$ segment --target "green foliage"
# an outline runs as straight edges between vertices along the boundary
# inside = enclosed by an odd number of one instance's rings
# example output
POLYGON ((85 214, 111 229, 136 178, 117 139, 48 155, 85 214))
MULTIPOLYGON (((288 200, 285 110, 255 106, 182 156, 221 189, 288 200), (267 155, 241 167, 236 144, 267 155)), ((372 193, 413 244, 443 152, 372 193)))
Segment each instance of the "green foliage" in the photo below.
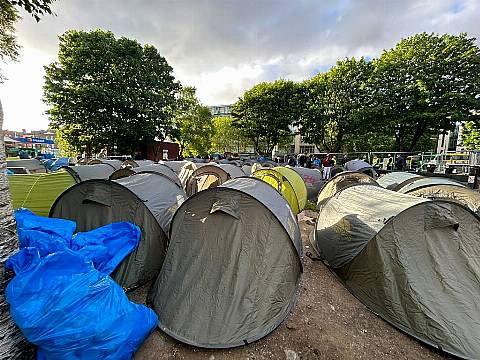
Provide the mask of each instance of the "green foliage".
POLYGON ((319 74, 311 79, 304 82, 303 86, 305 99, 305 105, 300 124, 300 132, 306 142, 314 144, 319 148, 332 152, 337 152, 341 150, 346 137, 354 137, 365 132, 366 129, 372 130, 371 126, 365 122, 364 110, 367 94, 365 88, 371 72, 371 65, 362 58, 358 60, 354 58, 337 62, 336 66, 332 67, 328 72, 319 74))
MULTIPOLYGON (((13 6, 7 2, 0 1, 0 61, 4 62, 8 60, 16 61, 19 55, 20 46, 18 45, 16 37, 14 33, 15 31, 15 23, 19 17, 17 10, 13 6)), ((0 83, 3 82, 4 78, 0 72, 0 83)))
POLYGON ((245 152, 251 147, 249 140, 244 137, 239 129, 233 126, 234 119, 231 117, 214 117, 213 120, 215 131, 212 141, 213 149, 217 152, 222 154, 226 152, 230 152, 237 153, 245 152))
POLYGON ((2 0, 2 3, 8 4, 12 6, 17 6, 22 8, 34 17, 37 23, 43 15, 48 14, 53 14, 51 8, 52 5, 55 0, 2 0))
POLYGON ((412 151, 422 137, 453 129, 457 121, 480 121, 480 115, 470 110, 480 109, 480 100, 477 96, 480 92, 480 50, 475 44, 475 39, 467 38, 466 34, 455 35, 441 35, 422 33, 402 40, 392 49, 384 52, 379 59, 373 61, 374 71, 367 90, 372 94, 370 106, 371 121, 381 124, 385 133, 393 134, 396 140, 396 151, 412 151))
POLYGON ((140 45, 137 41, 124 38, 116 39, 113 33, 100 30, 88 32, 71 30, 60 36, 58 61, 45 67, 44 101, 50 106, 48 110, 51 128, 61 130, 64 139, 72 148, 90 153, 99 151, 104 148, 121 153, 133 154, 156 139, 164 139, 172 129, 171 117, 177 91, 179 87, 172 74, 173 69, 152 45, 140 45))
POLYGON ((476 126, 473 122, 466 122, 463 127, 462 136, 462 142, 466 149, 471 150, 480 150, 480 127, 476 126))
POLYGON ((252 142, 254 149, 257 154, 261 154, 270 155, 273 149, 283 138, 291 136, 290 126, 298 120, 300 116, 302 107, 301 87, 292 81, 278 80, 271 83, 260 83, 244 93, 242 97, 235 103, 232 109, 232 114, 234 118, 234 126, 238 128, 243 136, 252 142))
POLYGON ((204 156, 208 154, 212 147, 212 139, 215 133, 215 129, 212 119, 212 115, 208 107, 202 106, 196 97, 196 89, 192 87, 183 87, 180 91, 175 107, 174 129, 171 136, 180 144, 180 155, 187 154, 204 156))
POLYGON ((63 129, 56 130, 56 134, 55 141, 59 149, 59 153, 61 157, 76 157, 79 151, 77 150, 80 150, 76 148, 72 146, 71 146, 70 142, 66 140, 66 137, 71 136, 68 132, 66 128, 61 128, 63 129))

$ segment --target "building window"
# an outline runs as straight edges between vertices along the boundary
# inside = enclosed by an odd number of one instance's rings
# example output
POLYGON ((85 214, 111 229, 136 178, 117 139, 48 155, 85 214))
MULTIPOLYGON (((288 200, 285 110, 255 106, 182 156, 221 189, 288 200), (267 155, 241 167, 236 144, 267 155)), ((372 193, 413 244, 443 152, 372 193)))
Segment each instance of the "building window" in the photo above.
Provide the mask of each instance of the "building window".
POLYGON ((315 152, 315 146, 309 145, 304 145, 306 146, 301 145, 300 148, 300 153, 307 154, 311 154, 315 152))

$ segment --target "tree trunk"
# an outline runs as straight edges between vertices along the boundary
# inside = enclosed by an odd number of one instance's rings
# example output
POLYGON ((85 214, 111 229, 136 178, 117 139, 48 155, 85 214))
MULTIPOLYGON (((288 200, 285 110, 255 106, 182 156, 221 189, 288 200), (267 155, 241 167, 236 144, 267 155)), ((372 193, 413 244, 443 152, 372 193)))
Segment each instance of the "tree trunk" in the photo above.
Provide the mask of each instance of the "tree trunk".
POLYGON ((6 272, 4 269, 4 264, 8 257, 16 251, 18 247, 18 243, 16 233, 16 227, 14 219, 11 199, 8 187, 8 181, 6 173, 6 169, 4 139, 2 128, 3 124, 3 109, 0 101, 0 359, 29 359, 33 358, 33 348, 27 342, 10 318, 8 307, 5 297, 5 289, 12 276, 10 271, 6 272))

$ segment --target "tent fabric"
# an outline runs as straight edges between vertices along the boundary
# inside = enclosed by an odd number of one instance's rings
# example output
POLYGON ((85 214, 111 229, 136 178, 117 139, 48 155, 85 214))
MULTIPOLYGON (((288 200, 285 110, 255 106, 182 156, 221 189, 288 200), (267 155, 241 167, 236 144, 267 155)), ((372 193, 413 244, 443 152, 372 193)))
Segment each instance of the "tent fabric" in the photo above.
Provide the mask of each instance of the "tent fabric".
POLYGON ((76 222, 78 231, 88 231, 101 226, 115 222, 132 222, 141 228, 142 235, 139 247, 119 265, 112 276, 121 286, 128 290, 135 288, 156 277, 162 265, 168 242, 168 231, 173 214, 186 197, 181 188, 166 177, 153 173, 141 173, 114 181, 104 180, 89 180, 76 185, 66 191, 57 199, 50 212, 50 217, 54 217, 72 220, 76 222))
POLYGON ((183 160, 181 161, 164 161, 162 160, 157 163, 162 164, 168 167, 172 170, 179 176, 180 172, 181 172, 182 168, 188 161, 183 160))
POLYGON ((317 169, 313 169, 301 167, 291 167, 287 165, 287 167, 292 169, 298 173, 302 178, 306 186, 307 190, 307 197, 309 201, 315 201, 321 188, 324 183, 324 181, 322 177, 322 173, 317 169))
POLYGON ((411 181, 416 178, 420 178, 422 176, 414 173, 402 172, 391 172, 377 179, 378 184, 383 187, 392 190, 396 191, 397 188, 401 187, 405 183, 411 181))
POLYGON ((258 178, 271 185, 281 193, 290 205, 295 215, 301 212, 305 207, 307 200, 307 188, 301 176, 296 172, 290 168, 284 167, 276 167, 269 169, 262 169, 255 171, 252 175, 252 177, 258 178))
POLYGON ((146 173, 150 172, 160 174, 167 177, 176 184, 181 187, 181 183, 180 180, 173 170, 166 166, 162 164, 158 164, 152 163, 153 164, 144 165, 132 168, 125 168, 119 169, 112 173, 109 178, 110 180, 114 180, 133 175, 139 173, 146 172, 146 173))
POLYGON ((194 171, 203 166, 210 165, 207 163, 197 163, 189 161, 183 165, 181 170, 178 176, 179 176, 181 182, 184 189, 186 189, 187 184, 194 171))
POLYGON ((92 165, 83 165, 67 166, 63 168, 68 172, 75 178, 77 182, 80 182, 95 179, 108 179, 109 177, 115 170, 111 165, 107 164, 96 164, 92 165))
POLYGON ((109 165, 114 169, 112 170, 117 170, 121 168, 122 167, 122 163, 120 160, 110 159, 93 159, 89 161, 88 160, 88 165, 92 165, 105 164, 109 165))
POLYGON ((435 185, 424 187, 408 192, 408 195, 427 198, 430 199, 447 199, 461 204, 467 207, 479 216, 480 214, 480 193, 465 187, 460 187, 456 185, 452 186, 453 185, 438 184, 440 185, 435 185))
POLYGON ((342 166, 338 165, 335 165, 331 168, 329 178, 332 178, 338 174, 342 172, 348 171, 342 166))
POLYGON ((415 190, 420 189, 424 187, 429 187, 435 185, 446 185, 455 186, 459 187, 466 188, 466 186, 454 180, 448 178, 438 177, 415 177, 415 178, 396 187, 395 191, 405 194, 415 190))
POLYGON ((17 167, 24 168, 28 169, 30 173, 46 173, 47 171, 44 165, 37 159, 20 159, 16 160, 7 160, 7 168, 13 168, 17 167))
POLYGON ((131 160, 126 160, 122 163, 121 167, 137 167, 144 166, 148 165, 155 164, 155 162, 151 160, 133 160, 129 159, 131 160))
POLYGON ((51 207, 57 198, 67 189, 76 184, 76 180, 71 174, 64 170, 61 170, 56 172, 40 174, 30 174, 12 175, 8 176, 10 191, 12 195, 13 205, 14 209, 24 208, 28 208, 36 214, 42 216, 48 216, 51 207))
POLYGON ((348 171, 352 171, 361 172, 373 177, 374 178, 376 178, 377 174, 375 170, 372 165, 367 162, 363 160, 357 159, 347 161, 344 166, 347 172, 348 171))
POLYGON ((197 168, 190 176, 185 187, 187 195, 190 196, 200 191, 216 186, 220 185, 231 179, 237 178, 245 175, 241 168, 231 164, 219 164, 213 163, 197 168))
POLYGON ((207 348, 226 348, 244 345, 264 337, 276 328, 286 317, 294 305, 301 275, 301 260, 296 246, 300 246, 300 232, 297 221, 285 199, 269 185, 257 179, 244 177, 231 180, 219 186, 197 193, 184 202, 172 219, 170 244, 163 267, 149 295, 149 301, 159 316, 159 327, 170 336, 184 343, 207 348))
POLYGON ((372 311, 396 327, 422 341, 454 355, 466 358, 477 358, 480 351, 480 305, 478 301, 480 294, 480 219, 464 207, 452 202, 440 200, 428 200, 390 191, 377 186, 365 185, 347 188, 321 205, 313 240, 313 246, 320 256, 336 273, 350 291, 372 311))
POLYGON ((351 186, 360 185, 377 185, 377 182, 373 178, 369 176, 364 173, 358 172, 341 172, 336 175, 325 183, 318 194, 317 201, 317 205, 319 205, 335 195, 342 190, 351 186))

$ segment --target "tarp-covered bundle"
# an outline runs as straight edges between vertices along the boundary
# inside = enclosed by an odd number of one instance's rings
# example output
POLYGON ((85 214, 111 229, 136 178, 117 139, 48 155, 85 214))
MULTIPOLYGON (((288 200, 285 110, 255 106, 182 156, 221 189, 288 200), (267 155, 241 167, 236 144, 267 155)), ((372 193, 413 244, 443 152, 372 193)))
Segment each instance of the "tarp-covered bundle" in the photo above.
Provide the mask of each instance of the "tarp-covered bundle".
POLYGON ((159 327, 175 339, 192 345, 209 348, 225 348, 243 345, 259 339, 273 331, 286 317, 294 304, 302 269, 300 257, 301 251, 301 239, 297 220, 284 198, 269 185, 257 179, 244 177, 231 180, 217 187, 197 193, 184 202, 172 220, 169 249, 162 269, 148 298, 159 316, 159 327))
POLYGON ((14 270, 16 275, 7 287, 6 296, 9 303, 11 316, 28 340, 38 346, 37 360, 94 359, 126 360, 131 358, 136 350, 156 325, 157 317, 153 311, 144 306, 131 303, 123 291, 108 275, 123 258, 127 254, 137 245, 141 232, 135 225, 127 223, 110 224, 104 229, 100 228, 88 233, 80 233, 74 236, 75 222, 59 219, 51 219, 39 217, 26 210, 17 211, 17 221, 21 251, 7 260, 6 267, 14 270))
POLYGON ((319 170, 301 167, 294 167, 286 166, 292 169, 298 173, 302 178, 306 186, 307 190, 307 198, 311 201, 315 201, 319 192, 321 188, 324 183, 324 180, 322 180, 322 174, 319 170))
POLYGON ((56 199, 67 189, 76 184, 76 179, 67 171, 61 170, 52 173, 34 174, 10 175, 8 179, 13 202, 14 209, 25 207, 42 216, 48 216, 51 207, 56 199))
POLYGON ((30 173, 45 173, 46 169, 44 165, 42 164, 40 160, 36 159, 20 159, 16 160, 7 160, 7 168, 23 168, 27 169, 30 173))
POLYGON ((366 174, 372 177, 372 178, 376 178, 377 174, 375 170, 372 165, 367 162, 363 160, 357 159, 353 160, 351 160, 345 163, 344 168, 348 171, 361 172, 366 174))
POLYGON ((63 168, 71 174, 75 178, 77 182, 87 181, 93 179, 108 179, 109 177, 116 169, 112 166, 108 164, 102 164, 86 165, 67 166, 63 168))
POLYGON ((376 181, 371 177, 365 173, 355 172, 341 172, 326 182, 322 187, 318 194, 317 201, 317 205, 322 203, 342 190, 348 187, 358 185, 377 185, 376 181))
POLYGON ((468 358, 477 358, 480 353, 480 281, 480 223, 478 217, 464 207, 452 202, 441 200, 428 200, 398 193, 377 186, 366 185, 349 187, 341 191, 321 205, 312 244, 320 256, 337 274, 351 292, 371 310, 395 326, 422 341, 452 354, 468 358))
POLYGON ((152 173, 142 173, 113 181, 105 180, 92 180, 80 183, 70 188, 60 196, 52 207, 50 215, 52 217, 74 220, 77 224, 79 231, 87 231, 113 222, 126 221, 138 225, 142 231, 142 237, 138 248, 123 261, 111 276, 125 289, 132 289, 157 276, 163 262, 168 242, 168 229, 173 215, 180 204, 184 201, 185 195, 182 189, 167 177, 152 173))
POLYGON ((139 166, 130 168, 125 168, 119 169, 112 173, 109 178, 110 180, 114 180, 133 175, 139 173, 156 173, 167 177, 178 185, 181 186, 180 180, 173 170, 166 166, 162 164, 158 164, 152 163, 153 164, 139 166))
POLYGON ((237 178, 245 175, 241 168, 235 165, 229 164, 221 164, 211 163, 196 169, 189 178, 185 186, 186 194, 190 196, 200 191, 220 185, 231 179, 237 178))
POLYGON ((284 167, 275 167, 273 168, 256 170, 251 176, 260 179, 274 187, 278 191, 280 192, 290 205, 294 214, 296 215, 304 209, 307 201, 307 189, 301 176, 296 172, 290 168, 284 167))

